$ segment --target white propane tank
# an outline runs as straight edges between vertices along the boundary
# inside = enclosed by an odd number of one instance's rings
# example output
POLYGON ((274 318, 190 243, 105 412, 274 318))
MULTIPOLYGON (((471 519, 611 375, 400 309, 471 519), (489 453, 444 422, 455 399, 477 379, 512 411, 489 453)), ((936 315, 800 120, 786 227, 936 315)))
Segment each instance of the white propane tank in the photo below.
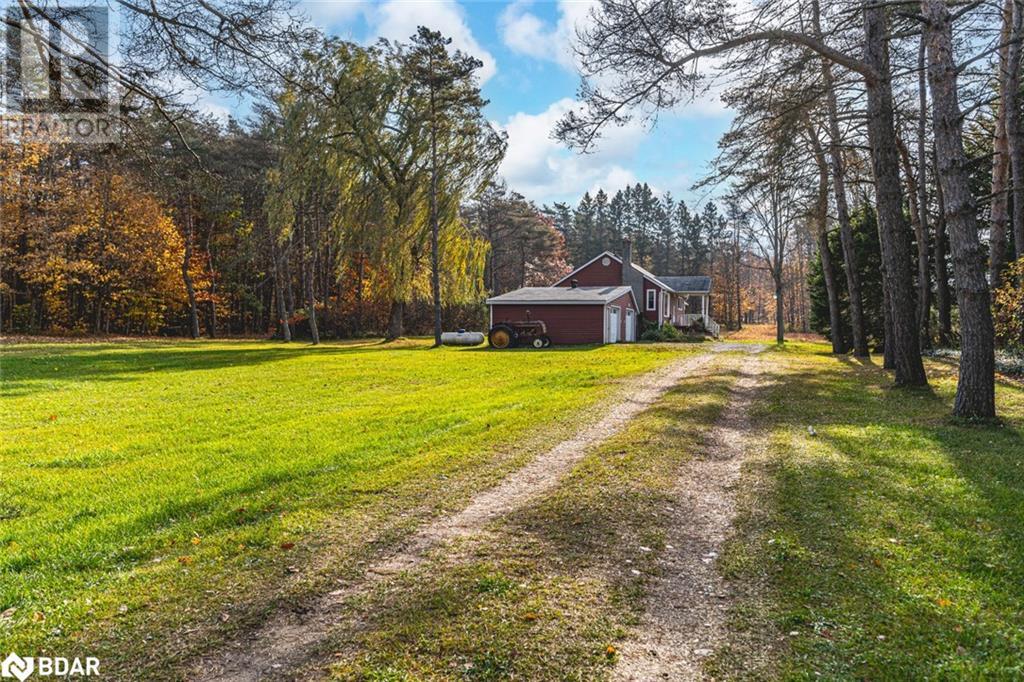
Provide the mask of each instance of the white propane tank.
POLYGON ((484 334, 480 332, 472 332, 464 330, 459 330, 456 332, 443 332, 441 336, 442 344, 452 346, 475 346, 483 344, 485 340, 484 334))

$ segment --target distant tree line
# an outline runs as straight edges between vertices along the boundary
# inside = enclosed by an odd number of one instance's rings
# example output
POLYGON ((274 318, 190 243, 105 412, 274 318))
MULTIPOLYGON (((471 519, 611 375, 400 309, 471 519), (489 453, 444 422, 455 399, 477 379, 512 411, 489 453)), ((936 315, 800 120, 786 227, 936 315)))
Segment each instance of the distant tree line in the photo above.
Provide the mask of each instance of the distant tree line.
POLYGON ((601 188, 593 196, 587 191, 574 208, 562 202, 544 206, 543 211, 565 237, 567 250, 573 263, 579 265, 606 250, 620 254, 624 238, 631 239, 635 261, 648 267, 658 274, 706 274, 711 265, 715 250, 728 233, 727 220, 714 201, 706 201, 700 210, 692 212, 685 201, 675 199, 668 191, 659 197, 646 182, 616 190, 611 197, 601 188))

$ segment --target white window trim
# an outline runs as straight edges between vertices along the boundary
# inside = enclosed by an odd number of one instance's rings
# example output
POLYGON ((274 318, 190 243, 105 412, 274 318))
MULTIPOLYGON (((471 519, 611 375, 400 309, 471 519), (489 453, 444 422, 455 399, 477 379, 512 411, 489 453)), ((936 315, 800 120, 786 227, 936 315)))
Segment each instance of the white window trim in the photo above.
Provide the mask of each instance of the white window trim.
POLYGON ((645 292, 646 301, 645 305, 647 311, 652 311, 657 309, 657 290, 653 289, 647 289, 645 292))
POLYGON ((664 311, 664 315, 666 318, 670 316, 671 309, 670 306, 670 300, 668 292, 662 291, 662 307, 664 311))

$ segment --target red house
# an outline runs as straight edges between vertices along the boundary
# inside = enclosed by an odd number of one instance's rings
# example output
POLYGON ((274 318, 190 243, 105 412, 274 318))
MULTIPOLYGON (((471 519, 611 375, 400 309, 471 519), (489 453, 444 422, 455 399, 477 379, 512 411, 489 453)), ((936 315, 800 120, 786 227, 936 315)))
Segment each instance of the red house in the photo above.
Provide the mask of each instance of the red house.
POLYGON ((699 320, 707 331, 717 337, 720 327, 710 316, 711 277, 702 276, 657 276, 632 262, 631 243, 625 240, 623 259, 607 250, 573 271, 550 287, 526 287, 487 299, 491 325, 543 322, 551 343, 563 344, 611 343, 636 340, 640 334, 639 315, 658 325, 671 324, 681 328, 690 328, 699 320))

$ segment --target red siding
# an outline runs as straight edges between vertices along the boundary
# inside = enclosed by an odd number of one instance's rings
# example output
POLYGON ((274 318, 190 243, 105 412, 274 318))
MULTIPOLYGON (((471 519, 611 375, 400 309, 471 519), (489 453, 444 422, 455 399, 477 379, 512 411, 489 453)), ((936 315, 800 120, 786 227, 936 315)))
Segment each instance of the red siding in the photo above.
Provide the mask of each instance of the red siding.
POLYGON ((604 304, 592 304, 562 305, 546 305, 498 304, 492 305, 493 324, 505 321, 521 321, 527 319, 527 311, 530 311, 530 319, 542 321, 547 325, 548 334, 554 344, 587 344, 604 342, 604 304))
POLYGON ((658 318, 658 308, 661 306, 662 288, 651 282, 646 277, 642 280, 644 289, 643 298, 639 303, 645 319, 660 324, 664 321, 664 317, 661 319, 658 318), (656 290, 656 303, 655 310, 648 311, 646 304, 648 294, 646 292, 651 289, 656 290))
POLYGON ((614 258, 608 257, 610 261, 609 266, 602 265, 600 258, 574 273, 558 286, 569 287, 572 279, 578 280, 579 286, 619 286, 623 284, 622 277, 622 264, 614 258))

